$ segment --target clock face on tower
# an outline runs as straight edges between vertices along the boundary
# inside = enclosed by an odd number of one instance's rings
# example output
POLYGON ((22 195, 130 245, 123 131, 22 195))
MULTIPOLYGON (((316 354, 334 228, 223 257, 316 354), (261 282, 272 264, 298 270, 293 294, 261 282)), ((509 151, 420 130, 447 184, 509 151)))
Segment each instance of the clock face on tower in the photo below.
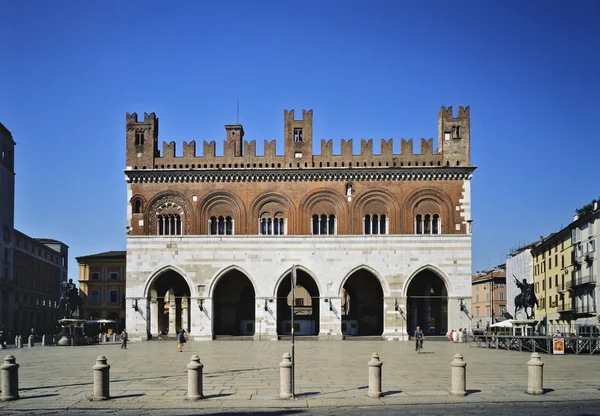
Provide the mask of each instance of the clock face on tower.
POLYGON ((3 228, 2 233, 2 238, 5 242, 9 243, 11 239, 9 227, 5 225, 3 228))

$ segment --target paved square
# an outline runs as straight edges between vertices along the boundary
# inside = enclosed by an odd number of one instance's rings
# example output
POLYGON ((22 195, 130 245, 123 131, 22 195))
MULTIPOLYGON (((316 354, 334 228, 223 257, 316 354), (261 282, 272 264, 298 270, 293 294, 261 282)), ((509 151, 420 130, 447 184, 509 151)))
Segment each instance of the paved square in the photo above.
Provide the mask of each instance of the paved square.
POLYGON ((290 341, 264 342, 236 341, 187 342, 183 353, 178 353, 175 342, 133 342, 123 351, 118 344, 105 344, 96 346, 12 348, 0 351, 2 360, 9 354, 15 356, 19 366, 20 401, 0 402, 0 410, 65 409, 129 409, 248 408, 387 405, 386 404, 590 400, 597 398, 600 391, 600 356, 578 355, 555 356, 542 354, 545 394, 541 396, 526 395, 529 353, 523 352, 480 349, 474 345, 435 341, 425 341, 423 355, 415 354, 413 342, 359 341, 296 341, 296 400, 279 400, 279 364, 284 353, 292 351, 290 341), (98 355, 106 356, 110 365, 110 393, 112 400, 97 402, 90 400, 93 393, 93 366, 98 355), (187 402, 187 365, 192 354, 198 354, 204 366, 203 389, 206 399, 199 402, 187 402), (450 396, 451 372, 450 363, 457 352, 463 354, 467 367, 467 397, 450 396), (383 363, 383 398, 367 398, 368 363, 373 352, 377 352, 383 363))

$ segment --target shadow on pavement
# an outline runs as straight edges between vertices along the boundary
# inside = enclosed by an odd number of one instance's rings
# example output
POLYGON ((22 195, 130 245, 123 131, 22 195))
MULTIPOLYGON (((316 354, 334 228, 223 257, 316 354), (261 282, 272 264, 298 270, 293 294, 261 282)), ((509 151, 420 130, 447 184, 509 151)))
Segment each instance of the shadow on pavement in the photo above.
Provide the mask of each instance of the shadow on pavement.
POLYGON ((398 390, 394 390, 390 391, 382 392, 382 397, 383 397, 396 394, 402 393, 402 391, 398 390))
POLYGON ((59 396, 59 394, 55 393, 57 394, 44 394, 29 396, 20 396, 21 401, 22 400, 27 399, 36 399, 50 397, 55 396, 59 396))
POLYGON ((111 399, 120 399, 136 397, 145 396, 145 394, 141 393, 134 393, 130 394, 125 394, 114 396, 110 396, 111 399))
POLYGON ((475 389, 468 389, 467 391, 466 389, 466 394, 469 395, 479 393, 481 393, 481 390, 475 389))

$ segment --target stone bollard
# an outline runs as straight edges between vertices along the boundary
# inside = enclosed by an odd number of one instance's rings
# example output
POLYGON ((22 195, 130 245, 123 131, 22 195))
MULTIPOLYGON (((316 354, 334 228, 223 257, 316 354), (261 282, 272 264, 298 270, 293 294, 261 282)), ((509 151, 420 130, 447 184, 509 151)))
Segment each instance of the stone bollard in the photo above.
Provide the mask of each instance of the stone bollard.
POLYGON ((543 394, 543 363, 540 358, 540 354, 535 352, 531 354, 530 359, 527 363, 528 365, 528 386, 527 393, 534 395, 539 395, 543 394))
POLYGON ((23 348, 22 340, 22 336, 20 335, 18 335, 15 340, 16 347, 19 348, 23 348), (18 343, 17 341, 18 339, 18 343))
POLYGON ((33 335, 29 335, 28 340, 28 347, 34 347, 34 337, 33 335))
POLYGON ((18 387, 18 369, 19 367, 14 356, 8 355, 4 360, 4 364, 0 366, 1 376, 1 395, 0 397, 2 401, 19 400, 18 387))
POLYGON ((283 359, 280 365, 280 398, 287 399, 292 398, 292 385, 291 374, 292 368, 291 355, 287 352, 283 355, 283 359))
POLYGON ((381 368, 383 363, 379 359, 378 353, 373 353, 371 359, 368 364, 369 366, 369 374, 368 393, 368 397, 379 398, 382 394, 382 372, 381 368))
POLYGON ((451 363, 451 394, 455 395, 464 396, 466 395, 466 366, 468 364, 464 362, 462 354, 457 353, 454 355, 454 359, 451 363))
POLYGON ((94 389, 93 400, 107 400, 110 398, 109 389, 109 375, 110 365, 107 364, 107 360, 105 356, 99 356, 96 361, 96 363, 93 367, 94 373, 94 389))
POLYGON ((42 348, 44 346, 46 346, 46 335, 43 335, 41 340, 41 344, 42 348))
POLYGON ((203 365, 200 361, 199 356, 195 354, 191 357, 190 362, 187 366, 188 372, 188 388, 187 399, 191 401, 196 401, 204 398, 203 393, 203 365))

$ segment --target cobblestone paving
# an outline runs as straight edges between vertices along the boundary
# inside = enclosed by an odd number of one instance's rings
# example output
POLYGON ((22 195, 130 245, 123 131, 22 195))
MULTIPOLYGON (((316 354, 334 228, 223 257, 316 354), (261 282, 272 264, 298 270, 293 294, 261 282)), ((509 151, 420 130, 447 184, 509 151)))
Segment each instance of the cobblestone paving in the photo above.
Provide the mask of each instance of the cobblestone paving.
POLYGON ((526 395, 529 353, 523 352, 481 349, 467 344, 455 344, 448 342, 425 342, 423 354, 416 354, 412 342, 362 341, 304 341, 296 341, 295 388, 297 398, 293 400, 279 400, 279 364, 284 353, 291 350, 290 341, 269 342, 235 341, 187 342, 183 353, 178 353, 175 342, 133 342, 123 351, 118 344, 72 347, 40 347, 0 350, 0 358, 12 353, 19 365, 19 400, 0 403, 0 410, 71 409, 116 409, 267 408, 350 406, 383 406, 393 404, 474 403, 585 400, 597 399, 600 392, 600 355, 556 356, 543 354, 545 395, 538 396, 526 395), (192 354, 198 354, 204 366, 203 389, 206 399, 199 402, 187 402, 187 365, 192 354), (93 393, 93 365, 100 354, 106 356, 110 365, 110 401, 91 401, 93 393), (457 352, 463 354, 467 367, 467 397, 450 396, 451 374, 450 363, 457 352), (383 398, 367 398, 368 362, 373 352, 377 352, 383 363, 383 398))

